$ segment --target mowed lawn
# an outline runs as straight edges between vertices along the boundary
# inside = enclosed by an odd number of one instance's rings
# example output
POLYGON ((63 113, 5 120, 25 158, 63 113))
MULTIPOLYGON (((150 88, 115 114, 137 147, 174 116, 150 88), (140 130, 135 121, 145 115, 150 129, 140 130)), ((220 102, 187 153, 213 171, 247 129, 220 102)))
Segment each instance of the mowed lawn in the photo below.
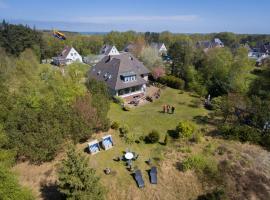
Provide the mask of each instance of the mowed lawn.
POLYGON ((194 96, 193 94, 169 88, 167 88, 163 90, 162 89, 161 98, 153 102, 134 108, 130 111, 123 111, 120 106, 114 103, 111 104, 111 108, 109 113, 109 117, 112 121, 116 121, 122 124, 126 124, 130 127, 130 131, 134 132, 136 134, 148 134, 151 130, 155 129, 159 131, 162 136, 166 134, 168 130, 173 130, 179 122, 181 120, 194 120, 194 117, 199 116, 206 116, 208 113, 208 111, 202 107, 202 102, 199 107, 194 104, 201 102, 199 98, 194 96), (167 104, 175 107, 175 114, 163 114, 163 105, 167 104))

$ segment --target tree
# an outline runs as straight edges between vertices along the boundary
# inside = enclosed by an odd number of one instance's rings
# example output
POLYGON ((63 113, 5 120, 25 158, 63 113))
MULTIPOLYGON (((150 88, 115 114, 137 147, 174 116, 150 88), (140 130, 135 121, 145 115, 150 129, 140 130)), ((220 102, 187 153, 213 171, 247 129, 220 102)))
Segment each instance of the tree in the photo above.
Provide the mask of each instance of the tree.
POLYGON ((95 200, 100 200, 105 199, 104 194, 105 192, 99 181, 99 177, 96 176, 94 169, 89 168, 88 163, 88 159, 75 151, 75 146, 68 146, 67 157, 64 161, 63 159, 60 170, 58 174, 59 184, 59 191, 65 196, 67 200, 84 200, 88 199, 95 200))
POLYGON ((233 60, 232 66, 229 72, 229 80, 231 91, 234 92, 246 93, 248 91, 249 87, 249 83, 250 71, 252 67, 250 59, 248 57, 248 52, 246 48, 239 48, 236 52, 236 54, 233 60))
POLYGON ((30 192, 30 191, 23 187, 19 185, 18 181, 16 177, 9 169, 0 164, 0 199, 7 200, 19 199, 22 200, 34 200, 34 198, 30 192))
POLYGON ((209 93, 213 96, 217 96, 221 95, 226 94, 230 91, 229 74, 231 70, 233 61, 233 57, 231 51, 225 48, 221 48, 219 49, 212 49, 208 51, 203 65, 205 66, 200 69, 200 71, 203 75, 203 77, 209 93))
POLYGON ((163 65, 163 63, 162 58, 161 58, 157 49, 150 47, 146 47, 141 51, 140 58, 146 67, 150 70, 154 70, 154 68, 158 67, 162 67, 163 65))
POLYGON ((193 52, 193 48, 191 43, 189 42, 191 41, 183 41, 179 42, 176 42, 174 43, 170 46, 168 54, 170 55, 173 61, 173 62, 171 66, 171 74, 175 76, 184 79, 186 82, 187 77, 186 76, 187 69, 192 65, 193 52))
POLYGON ((28 27, 29 26, 17 25, 9 24, 4 21, 0 24, 0 40, 1 38, 0 46, 1 46, 5 49, 8 54, 11 54, 17 56, 26 49, 29 48, 35 48, 39 53, 42 41, 41 34, 41 33, 28 27))

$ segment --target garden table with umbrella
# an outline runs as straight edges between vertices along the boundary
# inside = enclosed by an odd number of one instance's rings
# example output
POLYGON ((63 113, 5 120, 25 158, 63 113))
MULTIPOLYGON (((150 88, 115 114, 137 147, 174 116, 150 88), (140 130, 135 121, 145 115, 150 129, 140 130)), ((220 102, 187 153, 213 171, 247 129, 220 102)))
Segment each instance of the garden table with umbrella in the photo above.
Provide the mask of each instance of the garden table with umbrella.
POLYGON ((133 159, 134 155, 132 154, 134 153, 128 152, 123 156, 128 160, 129 160, 133 159))

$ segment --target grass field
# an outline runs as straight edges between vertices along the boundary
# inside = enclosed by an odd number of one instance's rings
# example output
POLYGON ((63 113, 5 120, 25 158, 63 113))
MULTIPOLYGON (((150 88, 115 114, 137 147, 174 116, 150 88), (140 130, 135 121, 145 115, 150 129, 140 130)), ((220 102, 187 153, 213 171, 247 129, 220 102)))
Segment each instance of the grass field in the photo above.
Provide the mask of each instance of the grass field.
POLYGON ((166 90, 162 90, 161 97, 160 99, 148 104, 135 108, 130 111, 123 111, 119 105, 112 103, 111 108, 109 112, 109 117, 112 121, 116 121, 122 124, 126 124, 130 127, 131 131, 137 134, 146 134, 155 129, 159 131, 162 135, 166 134, 168 130, 173 130, 179 122, 181 120, 193 120, 197 116, 206 116, 208 113, 208 111, 204 109, 201 102, 199 98, 192 95, 192 94, 169 88, 164 89, 166 90), (174 114, 164 114, 162 111, 162 107, 165 103, 175 107, 176 109, 174 114), (195 104, 201 104, 198 106, 195 104))
MULTIPOLYGON (((165 153, 172 147, 161 145, 168 130, 174 130, 177 124, 181 120, 192 120, 197 116, 204 116, 209 113, 201 106, 197 106, 194 104, 198 104, 202 105, 199 98, 185 92, 184 93, 170 88, 167 88, 162 91, 160 99, 150 103, 134 108, 130 111, 123 111, 120 105, 111 102, 111 108, 109 114, 110 121, 116 121, 120 123, 120 125, 127 124, 129 127, 131 132, 136 135, 147 135, 150 131, 154 129, 159 131, 161 136, 160 143, 154 144, 145 144, 142 140, 140 143, 128 144, 119 136, 119 130, 112 130, 109 132, 113 137, 116 146, 107 151, 103 151, 95 155, 91 156, 88 155, 90 159, 89 163, 91 167, 95 168, 100 176, 103 183, 109 191, 108 199, 136 199, 133 193, 138 193, 138 197, 145 199, 149 198, 149 192, 154 194, 159 187, 160 191, 163 184, 156 186, 150 185, 147 171, 151 168, 144 162, 150 158, 153 160, 153 164, 159 166, 162 160, 166 159, 165 153), (121 161, 119 162, 113 161, 113 158, 121 156, 127 148, 139 154, 139 159, 132 164, 134 166, 142 171, 144 179, 146 183, 146 188, 142 190, 138 189, 134 180, 130 173, 126 168, 125 164, 121 161), (176 109, 174 114, 162 113, 162 107, 165 103, 175 107, 176 109), (114 171, 113 175, 105 175, 103 171, 107 167, 114 171)), ((79 148, 82 149, 86 147, 86 144, 81 144, 79 148)), ((99 139, 102 135, 97 134, 95 138, 99 139)))

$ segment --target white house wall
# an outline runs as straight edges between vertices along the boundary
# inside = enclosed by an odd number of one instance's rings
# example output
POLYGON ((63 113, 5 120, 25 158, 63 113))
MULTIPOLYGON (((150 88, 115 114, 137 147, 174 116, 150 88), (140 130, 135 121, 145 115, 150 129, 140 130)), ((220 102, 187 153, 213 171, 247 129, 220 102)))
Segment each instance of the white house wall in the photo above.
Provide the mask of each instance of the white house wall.
POLYGON ((72 48, 66 58, 67 59, 72 61, 69 63, 76 62, 74 61, 82 62, 82 58, 78 52, 73 48, 72 48))
POLYGON ((119 51, 117 50, 115 46, 114 45, 108 55, 114 56, 115 55, 119 55, 119 51))

